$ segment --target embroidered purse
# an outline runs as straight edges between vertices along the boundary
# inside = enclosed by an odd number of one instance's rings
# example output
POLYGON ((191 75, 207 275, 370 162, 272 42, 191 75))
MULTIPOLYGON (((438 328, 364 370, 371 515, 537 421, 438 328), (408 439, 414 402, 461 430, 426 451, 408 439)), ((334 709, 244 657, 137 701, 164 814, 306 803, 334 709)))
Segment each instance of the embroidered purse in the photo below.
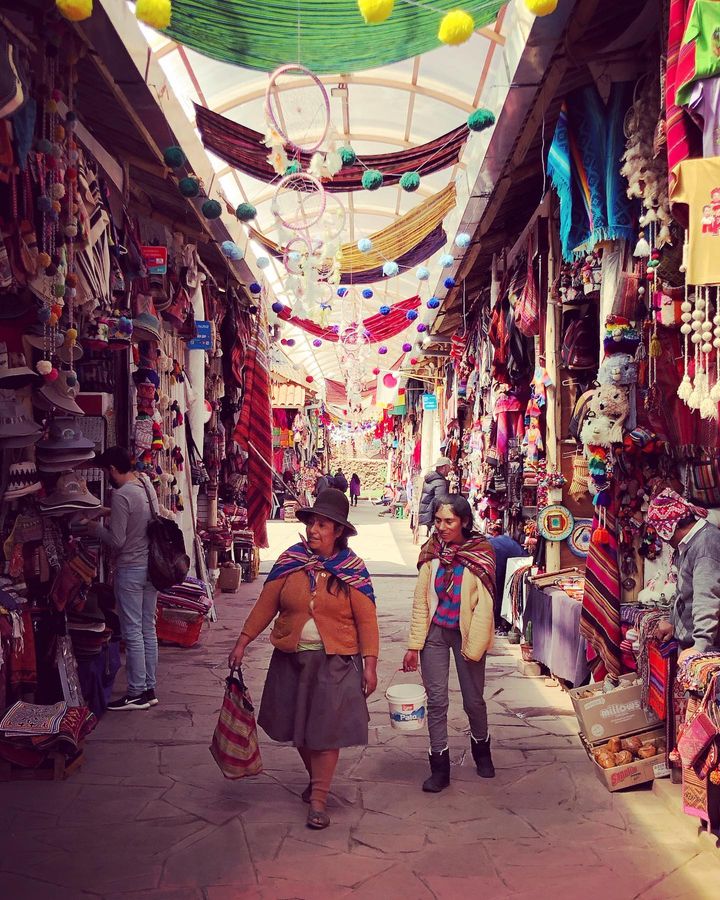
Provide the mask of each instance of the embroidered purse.
POLYGON ((710 702, 714 702, 716 688, 717 674, 710 681, 697 713, 691 721, 687 723, 678 741, 677 749, 684 766, 689 767, 695 763, 718 734, 718 728, 708 712, 708 706, 710 702))

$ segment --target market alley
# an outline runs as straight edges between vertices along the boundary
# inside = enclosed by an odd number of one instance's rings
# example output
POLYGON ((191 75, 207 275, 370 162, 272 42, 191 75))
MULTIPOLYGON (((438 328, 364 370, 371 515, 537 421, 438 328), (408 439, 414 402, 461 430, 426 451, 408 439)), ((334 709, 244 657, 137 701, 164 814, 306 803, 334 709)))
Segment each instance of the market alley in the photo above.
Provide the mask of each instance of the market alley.
MULTIPOLYGON (((379 689, 371 701, 370 746, 343 751, 329 806, 333 826, 321 833, 307 830, 300 796, 307 779, 294 749, 261 741, 266 774, 238 784, 223 780, 207 749, 220 706, 227 653, 261 584, 243 585, 236 595, 217 595, 219 621, 205 628, 201 643, 192 649, 161 648, 158 708, 105 716, 87 742, 84 769, 65 783, 13 783, 0 786, 3 845, 0 866, 3 899, 28 900, 52 895, 55 900, 252 900, 256 898, 448 898, 471 896, 534 898, 607 898, 609 880, 615 900, 715 898, 720 880, 720 856, 709 842, 698 841, 692 822, 666 807, 661 795, 646 787, 610 795, 596 780, 577 737, 577 723, 562 689, 518 673, 516 649, 499 640, 490 660, 487 692, 497 774, 494 781, 479 780, 470 761, 456 681, 451 684, 452 787, 440 795, 422 794, 420 784, 427 773, 427 734, 407 735, 392 731, 383 694, 403 658, 413 580, 413 548, 407 523, 378 517, 376 508, 364 502, 351 514, 360 531, 352 546, 367 559, 375 576, 382 641, 379 689)), ((246 675, 257 702, 271 651, 266 638, 254 642, 247 655, 246 675)), ((264 552, 262 570, 267 572, 269 559, 296 537, 298 525, 279 523, 271 525, 271 550, 264 552)))

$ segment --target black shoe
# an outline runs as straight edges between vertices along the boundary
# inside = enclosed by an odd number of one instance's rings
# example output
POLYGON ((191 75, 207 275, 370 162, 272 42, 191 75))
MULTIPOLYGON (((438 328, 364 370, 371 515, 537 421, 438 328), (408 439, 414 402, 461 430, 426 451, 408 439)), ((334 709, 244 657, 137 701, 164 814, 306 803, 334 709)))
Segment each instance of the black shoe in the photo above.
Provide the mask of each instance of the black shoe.
POLYGON ((429 753, 429 759, 431 771, 431 776, 423 783, 422 790, 425 792, 430 792, 437 793, 448 787, 450 783, 450 764, 449 749, 446 749, 440 753, 429 753))
POLYGON ((490 736, 484 741, 477 741, 471 736, 471 750, 474 762, 475 762, 477 775, 484 778, 491 778, 495 777, 495 769, 492 761, 490 749, 490 736))
POLYGON ((115 701, 108 704, 107 709, 111 711, 128 710, 144 710, 149 708, 150 704, 146 698, 145 694, 134 697, 126 695, 115 701))
POLYGON ((159 704, 159 701, 157 697, 154 689, 147 689, 142 696, 147 703, 151 706, 155 706, 159 704))

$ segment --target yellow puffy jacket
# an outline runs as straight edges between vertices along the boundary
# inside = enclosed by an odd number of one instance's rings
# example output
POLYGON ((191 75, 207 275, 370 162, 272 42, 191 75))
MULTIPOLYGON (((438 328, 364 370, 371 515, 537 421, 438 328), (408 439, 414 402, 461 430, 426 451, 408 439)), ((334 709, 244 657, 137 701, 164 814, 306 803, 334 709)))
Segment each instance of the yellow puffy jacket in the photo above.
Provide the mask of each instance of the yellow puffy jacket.
MULTIPOLYGON (((465 569, 461 585, 460 628, 462 639, 461 651, 466 660, 479 661, 492 645, 494 630, 493 598, 480 579, 469 570, 465 569)), ((439 560, 431 560, 420 568, 414 596, 408 650, 422 650, 439 601, 435 589, 435 581, 439 565, 439 560)))

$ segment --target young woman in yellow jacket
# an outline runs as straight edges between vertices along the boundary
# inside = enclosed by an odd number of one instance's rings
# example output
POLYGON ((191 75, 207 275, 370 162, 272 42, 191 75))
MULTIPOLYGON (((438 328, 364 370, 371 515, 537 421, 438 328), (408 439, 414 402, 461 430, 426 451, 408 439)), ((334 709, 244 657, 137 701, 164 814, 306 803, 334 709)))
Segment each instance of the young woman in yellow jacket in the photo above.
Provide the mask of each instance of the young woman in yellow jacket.
POLYGON ((471 730, 471 749, 478 776, 489 778, 495 774, 491 756, 484 691, 486 655, 491 645, 494 631, 493 602, 495 587, 495 557, 490 543, 472 532, 472 509, 461 495, 450 495, 439 499, 435 514, 435 531, 421 551, 418 563, 419 574, 414 597, 408 649, 403 662, 403 671, 417 671, 419 660, 428 697, 428 725, 430 736, 430 777, 423 784, 423 791, 439 792, 450 784, 450 765, 447 718, 449 703, 448 683, 450 652, 454 657, 465 711, 468 716, 471 730))

